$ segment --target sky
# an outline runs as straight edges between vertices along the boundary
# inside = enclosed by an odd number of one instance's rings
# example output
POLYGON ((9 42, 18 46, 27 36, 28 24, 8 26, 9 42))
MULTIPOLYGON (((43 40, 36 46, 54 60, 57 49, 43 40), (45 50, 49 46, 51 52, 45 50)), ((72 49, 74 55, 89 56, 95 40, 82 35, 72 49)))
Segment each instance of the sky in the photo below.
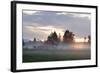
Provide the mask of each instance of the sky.
POLYGON ((91 26, 91 14, 89 13, 84 13, 72 12, 62 11, 64 12, 60 11, 41 11, 27 10, 23 10, 22 14, 23 16, 22 20, 23 24, 23 39, 32 40, 35 38, 38 40, 42 40, 43 41, 47 39, 48 35, 50 35, 50 33, 56 31, 59 36, 59 32, 62 38, 62 35, 63 37, 65 31, 68 30, 74 33, 75 35, 75 37, 81 37, 79 38, 85 37, 91 34, 91 30, 90 32, 91 26))

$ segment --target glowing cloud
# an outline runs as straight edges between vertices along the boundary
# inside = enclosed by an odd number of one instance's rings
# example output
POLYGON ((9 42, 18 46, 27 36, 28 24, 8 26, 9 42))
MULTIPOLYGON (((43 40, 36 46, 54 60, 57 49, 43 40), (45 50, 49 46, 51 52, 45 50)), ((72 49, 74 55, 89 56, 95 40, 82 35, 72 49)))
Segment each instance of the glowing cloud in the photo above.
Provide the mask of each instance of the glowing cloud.
POLYGON ((38 26, 26 26, 25 29, 30 32, 32 33, 35 32, 33 33, 45 34, 45 37, 42 37, 41 41, 42 40, 46 40, 49 34, 50 36, 50 33, 56 31, 57 35, 59 35, 60 33, 61 37, 62 37, 64 33, 62 28, 61 30, 59 27, 59 29, 52 26, 44 26, 46 27, 38 26))
POLYGON ((30 15, 34 14, 35 13, 39 11, 23 11, 23 13, 30 15))

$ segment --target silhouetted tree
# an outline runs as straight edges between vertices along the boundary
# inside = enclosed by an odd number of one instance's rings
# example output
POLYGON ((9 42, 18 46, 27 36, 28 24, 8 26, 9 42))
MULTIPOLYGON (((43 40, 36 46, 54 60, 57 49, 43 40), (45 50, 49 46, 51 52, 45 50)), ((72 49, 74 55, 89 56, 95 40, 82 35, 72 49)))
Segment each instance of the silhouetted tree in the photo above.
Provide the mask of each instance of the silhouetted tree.
POLYGON ((88 37, 84 37, 84 42, 87 38, 88 37))
POLYGON ((33 42, 36 42, 36 38, 34 38, 33 42))
POLYGON ((48 41, 52 41, 52 38, 50 34, 48 37, 48 41))
POLYGON ((49 35, 47 41, 49 41, 55 44, 57 44, 58 40, 59 40, 56 32, 55 31, 49 35))
POLYGON ((91 36, 89 34, 88 39, 88 43, 91 43, 91 36))
POLYGON ((68 30, 66 30, 63 37, 63 42, 68 43, 69 43, 73 42, 74 38, 74 36, 73 32, 71 32, 68 30))
POLYGON ((58 37, 56 32, 55 31, 52 35, 52 39, 57 42, 58 41, 58 37))

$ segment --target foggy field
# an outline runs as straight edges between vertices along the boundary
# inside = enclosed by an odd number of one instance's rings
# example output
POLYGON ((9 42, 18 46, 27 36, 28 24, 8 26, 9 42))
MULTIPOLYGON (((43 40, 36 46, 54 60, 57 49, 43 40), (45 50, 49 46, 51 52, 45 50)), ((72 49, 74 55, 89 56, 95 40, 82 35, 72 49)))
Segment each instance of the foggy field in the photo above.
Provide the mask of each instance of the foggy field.
POLYGON ((35 49, 23 49, 23 60, 24 64, 26 62, 37 62, 52 61, 57 61, 72 60, 86 60, 91 58, 90 49, 90 47, 88 46, 82 46, 81 48, 79 44, 78 47, 76 47, 73 45, 75 47, 68 47, 68 45, 66 46, 63 45, 63 48, 61 48, 61 44, 60 46, 52 46, 54 47, 50 46, 47 48, 43 48, 37 49, 33 48, 35 49))

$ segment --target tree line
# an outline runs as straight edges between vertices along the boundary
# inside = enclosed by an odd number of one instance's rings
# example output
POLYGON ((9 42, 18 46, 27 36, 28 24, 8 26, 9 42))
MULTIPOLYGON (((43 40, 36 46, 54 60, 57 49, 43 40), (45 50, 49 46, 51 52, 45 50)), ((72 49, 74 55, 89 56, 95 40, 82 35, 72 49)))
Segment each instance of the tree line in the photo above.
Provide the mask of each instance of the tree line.
MULTIPOLYGON (((48 44, 52 44, 56 45, 60 42, 67 43, 73 43, 74 42, 74 38, 75 34, 72 32, 68 30, 67 29, 64 33, 62 40, 61 41, 61 37, 60 32, 58 36, 55 30, 54 32, 53 32, 49 35, 48 36, 46 41, 43 41, 48 44)), ((84 37, 84 40, 86 40, 86 38, 88 38, 88 43, 91 43, 91 36, 89 35, 87 36, 89 37, 84 37)), ((37 42, 36 38, 34 38, 33 42, 37 42)), ((23 39, 23 46, 25 44, 23 39)))
MULTIPOLYGON (((49 43, 56 44, 60 42, 61 42, 60 34, 59 37, 56 32, 55 30, 54 32, 53 32, 47 37, 47 41, 45 42, 49 43)), ((66 30, 63 36, 63 38, 62 42, 66 43, 70 43, 74 42, 74 38, 75 34, 72 32, 68 30, 66 30)), ((91 41, 90 42, 91 38, 89 34, 88 39, 89 44, 91 41)))

